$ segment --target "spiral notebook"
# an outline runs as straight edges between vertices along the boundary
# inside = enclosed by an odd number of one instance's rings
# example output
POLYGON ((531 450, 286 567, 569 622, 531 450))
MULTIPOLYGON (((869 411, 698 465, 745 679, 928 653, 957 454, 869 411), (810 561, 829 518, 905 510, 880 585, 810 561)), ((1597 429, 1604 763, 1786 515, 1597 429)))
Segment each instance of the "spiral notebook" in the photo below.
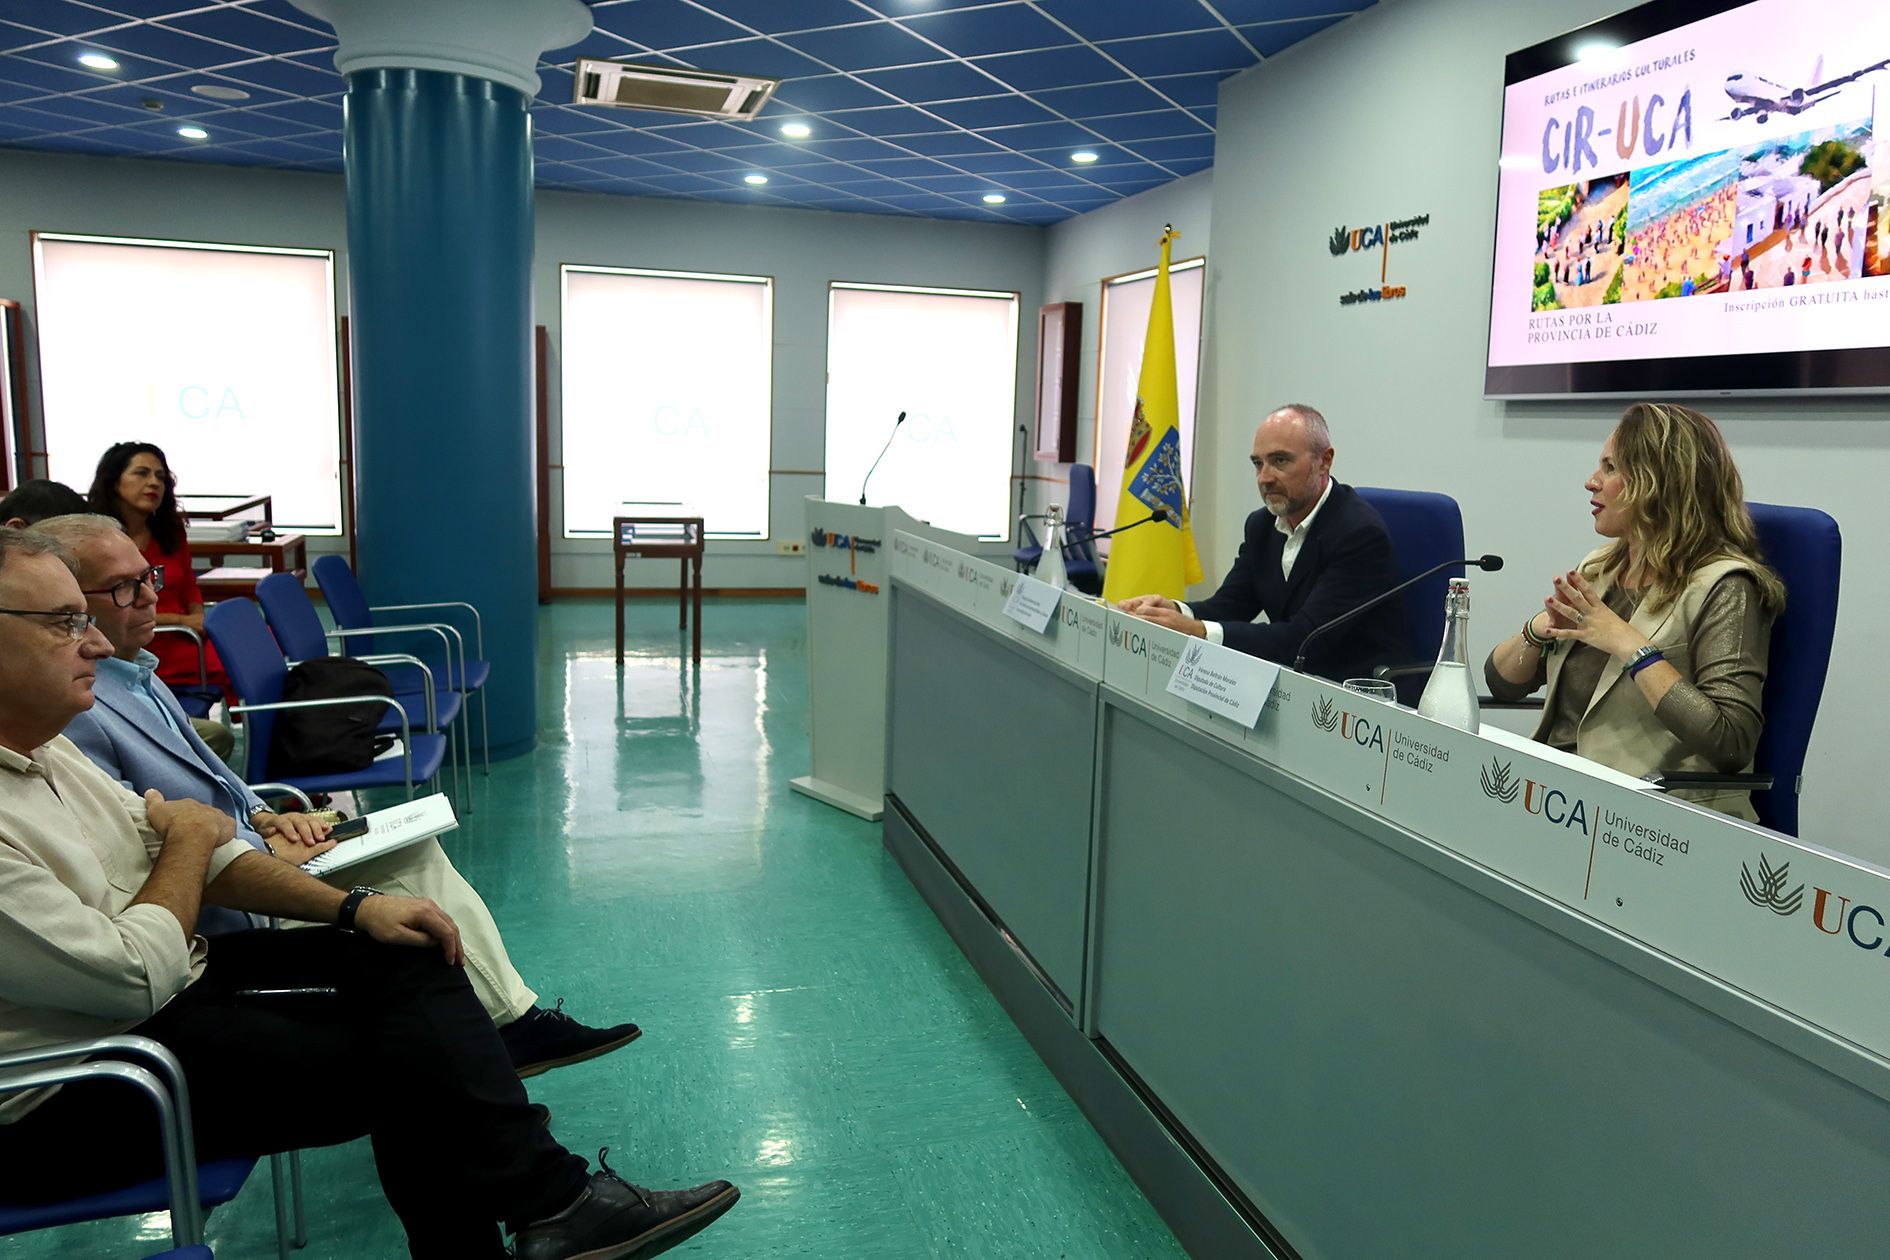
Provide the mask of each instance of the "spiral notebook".
POLYGON ((341 871, 357 864, 413 845, 455 829, 458 824, 452 805, 444 794, 438 793, 401 805, 367 814, 369 830, 362 836, 340 842, 336 847, 301 865, 303 872, 319 877, 341 871))

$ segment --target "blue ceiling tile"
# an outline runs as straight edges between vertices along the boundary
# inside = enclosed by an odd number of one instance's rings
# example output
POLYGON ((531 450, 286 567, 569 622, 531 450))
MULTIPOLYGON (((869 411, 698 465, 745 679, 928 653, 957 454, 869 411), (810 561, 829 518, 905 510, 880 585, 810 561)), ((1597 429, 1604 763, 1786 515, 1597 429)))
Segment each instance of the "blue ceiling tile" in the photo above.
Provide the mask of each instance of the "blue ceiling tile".
POLYGON ((1002 86, 963 63, 946 62, 934 65, 872 72, 859 76, 910 103, 921 104, 987 95, 1002 90, 1002 86))
POLYGON ((1237 26, 1338 14, 1344 15, 1369 7, 1369 0, 1259 0, 1214 0, 1215 6, 1228 23, 1237 26))
POLYGON ((986 129, 980 133, 986 138, 1013 150, 1042 149, 1057 147, 1074 148, 1093 143, 1097 137, 1082 126, 1067 122, 1052 122, 1018 127, 986 129))
POLYGON ((875 139, 861 137, 835 140, 811 140, 803 143, 803 148, 824 158, 849 162, 879 159, 888 159, 905 156, 897 147, 875 139))
POLYGON ((891 179, 864 174, 861 178, 844 181, 835 181, 835 186, 844 188, 849 195, 860 197, 876 197, 911 192, 910 188, 891 179))
POLYGON ((79 96, 67 96, 55 102, 43 101, 39 111, 56 117, 67 118, 76 123, 103 125, 126 125, 138 122, 150 115, 133 100, 128 107, 91 94, 79 96))
POLYGON ((335 47, 337 41, 333 34, 273 20, 241 8, 217 8, 170 17, 163 25, 168 28, 264 54, 277 54, 335 47))
POLYGON ((905 17, 900 20, 902 25, 956 55, 967 58, 984 55, 1059 47, 1076 43, 1076 37, 1027 7, 1012 7, 963 12, 947 12, 905 17))
POLYGON ((743 38, 748 32, 740 27, 681 0, 637 0, 633 3, 596 6, 592 11, 597 28, 654 49, 668 49, 743 38))
POLYGON ((990 181, 976 175, 965 173, 953 173, 945 175, 924 175, 907 177, 910 182, 937 193, 962 193, 978 191, 988 187, 990 181))
POLYGON ((1162 108, 1169 104, 1137 81, 1124 79, 1113 82, 1033 92, 1033 98, 1049 108, 1070 117, 1096 116, 1137 112, 1162 108))
POLYGON ((775 34, 849 24, 870 19, 873 15, 847 0, 712 0, 712 7, 722 17, 766 34, 775 34))
POLYGON ((62 135, 45 135, 26 138, 17 142, 13 147, 55 152, 111 155, 143 152, 123 142, 102 138, 102 132, 89 135, 72 136, 62 135))
POLYGON ((1098 41, 1188 30, 1220 29, 1222 25, 1198 0, 1039 0, 1039 7, 1089 40, 1098 41))
POLYGON ((1241 69, 1254 63, 1255 57, 1233 33, 1222 30, 1118 41, 1103 45, 1105 50, 1135 73, 1145 78, 1160 75, 1241 69))
POLYGON ((947 164, 968 172, 990 175, 1001 175, 1008 172, 1042 169, 1042 163, 1028 156, 1009 151, 991 154, 954 156, 946 159, 947 164))
POLYGON ((863 25, 830 28, 783 36, 781 41, 840 70, 853 71, 911 65, 938 61, 947 56, 894 24, 883 22, 871 22, 863 25))
POLYGON ((123 23, 125 19, 86 4, 72 3, 67 0, 36 0, 32 3, 10 3, 7 16, 15 22, 59 35, 73 35, 123 23))
POLYGON ((1223 72, 1215 71, 1178 76, 1153 78, 1148 81, 1150 87, 1168 97, 1182 107, 1212 106, 1217 103, 1220 83, 1228 76, 1223 72))
POLYGON ((0 70, 8 80, 38 88, 47 93, 67 93, 95 87, 109 80, 102 76, 75 68, 66 70, 63 64, 50 64, 39 59, 46 54, 43 50, 36 50, 26 55, 6 56, 4 68, 0 70))
POLYGON ((1273 56, 1300 41, 1343 20, 1346 15, 1337 15, 1242 27, 1241 32, 1263 56, 1273 56))
POLYGON ((615 179, 625 180, 666 173, 668 169, 648 159, 630 156, 591 159, 569 164, 578 169, 587 170, 615 179))
POLYGON ((1180 110, 1162 110, 1149 113, 1086 119, 1084 124, 1108 139, 1119 142, 1134 141, 1165 137, 1197 135, 1212 136, 1205 127, 1180 110))
POLYGON ((292 100, 253 107, 256 112, 264 112, 299 123, 311 128, 331 128, 338 131, 343 121, 342 110, 338 103, 322 101, 292 100))
POLYGON ((1095 185, 1061 171, 1048 170, 1013 173, 1004 177, 1004 182, 1012 188, 1029 191, 1035 195, 1048 196, 1058 192, 1072 192, 1080 190, 1093 190, 1095 185))
POLYGON ((973 63, 1010 86, 1024 92, 1117 81, 1122 77, 1120 69, 1092 49, 1084 47, 1065 48, 981 58, 973 63))
POLYGON ((932 157, 949 159, 955 164, 960 156, 993 154, 1002 151, 999 146, 967 132, 950 131, 928 134, 904 136, 899 139, 899 145, 916 153, 932 157))
POLYGON ((873 109, 837 112, 830 115, 831 119, 864 134, 885 137, 954 130, 953 123, 931 115, 930 112, 904 106, 888 106, 873 109))
POLYGON ((331 70, 324 74, 296 61, 284 59, 264 59, 243 64, 227 66, 219 70, 219 75, 242 84, 268 88, 291 96, 312 97, 341 92, 346 88, 340 75, 331 70))
POLYGON ((697 68, 781 79, 804 78, 828 73, 828 67, 820 62, 776 41, 756 38, 715 45, 678 54, 685 62, 697 68))
POLYGON ((904 179, 924 175, 949 175, 954 173, 949 166, 922 157, 903 157, 903 158, 861 161, 857 164, 862 168, 890 178, 904 179))
POLYGON ((0 103, 10 103, 39 97, 43 95, 40 89, 6 80, 0 80, 0 103))
POLYGON ((973 99, 941 102, 928 107, 930 111, 960 126, 973 129, 1017 125, 1054 120, 1055 115, 1025 96, 1017 94, 1006 94, 973 99))
POLYGON ((604 30, 594 28, 582 41, 554 54, 548 53, 545 59, 554 65, 575 65, 576 60, 582 57, 623 60, 649 60, 667 64, 668 59, 660 57, 641 47, 604 30))
POLYGON ((650 176, 640 181, 648 186, 676 193, 698 192, 723 189, 728 186, 726 182, 702 175, 686 173, 677 173, 650 176))
POLYGON ((533 136, 532 149, 535 158, 541 161, 564 162, 600 156, 600 150, 595 146, 557 135, 537 134, 533 136))
POLYGON ((254 58, 256 52, 154 25, 140 24, 92 35, 88 41, 107 51, 123 53, 180 67, 207 68, 254 58))
POLYGON ((1180 160, 1205 158, 1211 160, 1214 153, 1214 138, 1212 134, 1179 138, 1139 140, 1125 146, 1135 154, 1147 160, 1165 164, 1172 160, 1180 160))
POLYGON ((1204 158, 1178 159, 1163 163, 1178 176, 1185 177, 1211 168, 1213 164, 1212 156, 1204 158))
POLYGON ((9 52, 20 48, 48 43, 56 38, 46 32, 7 21, 0 21, 0 52, 9 52))
POLYGON ((659 156, 663 154, 685 151, 685 146, 658 136, 632 130, 622 130, 610 132, 597 133, 587 138, 586 142, 619 154, 634 156, 659 156))
POLYGON ((898 103, 887 94, 849 76, 837 74, 812 78, 796 79, 783 85, 776 93, 776 99, 789 106, 817 113, 833 110, 884 105, 898 103))

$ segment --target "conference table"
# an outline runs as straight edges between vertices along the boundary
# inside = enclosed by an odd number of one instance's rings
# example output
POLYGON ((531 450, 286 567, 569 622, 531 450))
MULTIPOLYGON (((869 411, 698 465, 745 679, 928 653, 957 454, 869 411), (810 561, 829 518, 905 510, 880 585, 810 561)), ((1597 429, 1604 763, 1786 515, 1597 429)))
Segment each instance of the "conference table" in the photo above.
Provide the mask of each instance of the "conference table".
POLYGON ((1472 734, 1284 669, 1244 720, 1169 691, 1178 669, 1242 674, 1220 650, 1064 592, 1041 631, 1006 614, 1017 574, 903 532, 892 537, 884 842, 1011 1016, 1195 1257, 1440 1258, 1843 1256, 1890 1255, 1890 872, 1852 857, 1699 809, 1625 776, 1488 726, 1472 734))

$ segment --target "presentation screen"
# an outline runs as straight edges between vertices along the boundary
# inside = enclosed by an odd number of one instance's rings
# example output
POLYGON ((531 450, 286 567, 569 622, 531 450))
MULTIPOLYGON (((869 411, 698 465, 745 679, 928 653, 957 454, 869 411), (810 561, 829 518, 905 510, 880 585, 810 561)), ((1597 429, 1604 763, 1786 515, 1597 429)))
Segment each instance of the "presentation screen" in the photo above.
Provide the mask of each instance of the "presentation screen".
POLYGON ((103 450, 120 441, 148 441, 165 450, 181 496, 269 494, 276 525, 312 534, 341 533, 339 384, 333 253, 323 250, 296 250, 40 234, 34 237, 37 322, 45 435, 51 477, 85 492, 103 450))
POLYGON ((1486 384, 1490 397, 1890 391, 1890 5, 1878 0, 1762 0, 1738 5, 1697 0, 1659 0, 1510 56, 1507 60, 1486 384))

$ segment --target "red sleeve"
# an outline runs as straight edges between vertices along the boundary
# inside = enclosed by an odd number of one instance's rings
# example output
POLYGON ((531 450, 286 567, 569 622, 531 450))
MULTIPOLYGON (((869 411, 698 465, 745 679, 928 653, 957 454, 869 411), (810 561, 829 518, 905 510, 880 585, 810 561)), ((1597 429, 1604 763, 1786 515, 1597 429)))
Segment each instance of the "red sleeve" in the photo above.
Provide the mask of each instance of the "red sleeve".
POLYGON ((194 573, 191 553, 187 543, 182 541, 176 551, 168 553, 162 552, 154 539, 143 553, 146 559, 163 569, 165 586, 158 596, 157 612, 171 614, 187 614, 191 606, 204 604, 194 573))

